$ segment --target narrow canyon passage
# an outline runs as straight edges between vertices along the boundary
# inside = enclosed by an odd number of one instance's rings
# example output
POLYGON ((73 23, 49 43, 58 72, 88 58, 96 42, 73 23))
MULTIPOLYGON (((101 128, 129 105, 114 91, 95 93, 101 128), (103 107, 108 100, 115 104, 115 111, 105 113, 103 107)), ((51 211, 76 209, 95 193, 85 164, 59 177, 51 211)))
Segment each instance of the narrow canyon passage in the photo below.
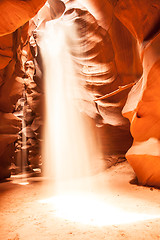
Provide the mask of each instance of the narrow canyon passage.
POLYGON ((30 0, 26 1, 18 0, 0 1, 1 20, 0 25, 0 240, 124 240, 160 240, 160 118, 160 97, 159 93, 160 69, 160 0, 30 0))

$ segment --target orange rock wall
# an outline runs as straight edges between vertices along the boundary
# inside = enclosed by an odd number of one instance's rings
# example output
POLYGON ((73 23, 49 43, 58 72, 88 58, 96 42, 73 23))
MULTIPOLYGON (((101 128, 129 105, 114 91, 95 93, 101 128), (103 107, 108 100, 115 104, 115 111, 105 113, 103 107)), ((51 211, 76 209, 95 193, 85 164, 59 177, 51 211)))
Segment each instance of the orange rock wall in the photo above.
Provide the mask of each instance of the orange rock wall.
POLYGON ((134 87, 129 96, 127 104, 128 109, 124 110, 124 116, 129 117, 131 124, 131 133, 134 139, 133 145, 132 146, 126 155, 129 162, 133 168, 138 178, 139 183, 143 185, 156 186, 160 187, 160 178, 159 171, 160 173, 159 137, 160 127, 159 123, 160 119, 160 106, 159 89, 160 79, 159 75, 160 71, 160 36, 159 32, 160 26, 160 5, 159 1, 149 1, 145 0, 140 2, 134 1, 119 1, 116 6, 115 11, 116 15, 132 33, 138 41, 139 47, 139 55, 140 55, 143 68, 143 76, 139 83, 134 87), (133 107, 129 108, 134 100, 137 94, 137 104, 133 107))
POLYGON ((47 1, 43 0, 29 0, 25 1, 17 0, 1 0, 0 3, 1 22, 0 27, 0 36, 2 36, 13 32, 20 27, 30 20, 31 18, 35 16, 35 15, 38 11, 44 4, 47 1))
MULTIPOLYGON (((22 54, 25 44, 27 48, 28 36, 28 20, 33 17, 46 1, 42 0, 38 1, 32 0, 25 1, 15 0, 2 0, 0 3, 1 23, 0 24, 0 147, 0 179, 10 176, 9 166, 15 155, 15 148, 13 144, 18 137, 18 133, 21 129, 21 119, 14 113, 18 99, 22 97, 22 94, 24 90, 24 84, 25 72, 22 54)), ((26 56, 23 58, 27 58, 26 56)))
MULTIPOLYGON (((18 30, 11 34, 0 37, 0 44, 2 49, 1 54, 1 60, 2 58, 0 69, 1 74, 0 95, 0 112, 1 118, 0 139, 1 147, 0 152, 1 166, 5 165, 4 161, 7 156, 8 149, 8 145, 14 142, 18 137, 17 133, 21 130, 21 119, 13 115, 14 108, 17 101, 22 95, 23 87, 23 74, 21 70, 20 55, 21 46, 20 35, 20 30, 18 30)), ((14 151, 13 154, 14 156, 14 151)))
MULTIPOLYGON (((130 91, 127 102, 123 110, 123 115, 129 119, 131 124, 131 131, 134 141, 132 146, 126 155, 129 162, 132 166, 138 178, 140 184, 160 187, 160 159, 159 148, 160 150, 159 139, 160 126, 159 123, 160 119, 159 90, 160 57, 160 2, 157 0, 144 0, 140 1, 136 0, 108 0, 110 1, 104 0, 100 1, 96 0, 81 0, 84 4, 93 14, 99 21, 100 25, 104 27, 110 34, 113 44, 115 53, 117 52, 117 67, 124 69, 124 74, 128 72, 128 78, 132 81, 134 76, 130 76, 136 65, 137 74, 136 74, 138 82, 130 91), (119 20, 122 25, 125 26, 135 39, 135 45, 129 43, 127 36, 123 35, 123 40, 119 38, 121 35, 118 28, 118 32, 116 31, 114 26, 115 18, 119 20), (122 64, 121 60, 118 56, 121 52, 120 48, 121 44, 130 47, 126 50, 131 52, 137 49, 140 61, 133 61, 134 58, 126 54, 126 61, 122 64), (127 68, 127 63, 130 62, 130 67, 127 68), (116 44, 116 39, 118 39, 116 44)), ((125 51, 122 55, 122 60, 125 55, 125 51)), ((136 51, 136 55, 131 55, 135 57, 137 55, 136 51)))

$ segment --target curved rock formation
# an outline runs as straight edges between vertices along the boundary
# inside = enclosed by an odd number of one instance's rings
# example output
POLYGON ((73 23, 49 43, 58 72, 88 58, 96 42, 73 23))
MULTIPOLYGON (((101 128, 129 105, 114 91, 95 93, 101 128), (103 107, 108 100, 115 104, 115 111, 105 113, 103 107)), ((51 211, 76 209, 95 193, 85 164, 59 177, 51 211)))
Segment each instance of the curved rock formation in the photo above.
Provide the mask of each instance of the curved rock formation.
POLYGON ((103 136, 103 143, 106 148, 105 152, 111 154, 119 152, 124 153, 130 145, 132 141, 129 132, 129 125, 127 120, 122 116, 121 111, 125 103, 129 89, 119 93, 115 96, 110 97, 104 100, 100 100, 95 103, 94 99, 116 90, 120 86, 136 81, 142 75, 142 68, 137 49, 136 41, 130 33, 116 17, 112 16, 113 20, 109 30, 107 31, 99 25, 96 19, 82 6, 77 3, 77 1, 72 1, 66 4, 67 9, 63 18, 64 25, 71 24, 77 29, 77 36, 74 40, 68 36, 68 41, 71 42, 71 53, 78 73, 79 81, 81 87, 79 98, 79 105, 84 112, 92 118, 96 119, 97 125, 105 125, 101 130, 100 128, 101 135, 105 135, 107 139, 103 136), (113 136, 117 136, 117 140, 113 137, 113 136), (115 126, 116 130, 111 126, 115 126), (108 141, 109 137, 112 141, 108 141))
POLYGON ((133 145, 127 154, 127 158, 130 163, 135 171, 138 178, 140 184, 145 185, 156 186, 160 187, 160 179, 159 172, 160 168, 159 141, 159 123, 160 119, 159 110, 159 83, 160 79, 159 75, 160 67, 160 33, 154 39, 147 44, 143 50, 143 64, 144 70, 143 77, 138 85, 134 87, 129 96, 126 106, 123 110, 126 117, 130 118, 131 124, 131 132, 134 139, 133 145), (135 96, 137 97, 135 106, 131 106, 131 102, 135 96))
POLYGON ((18 133, 21 129, 21 119, 13 115, 14 108, 17 101, 22 95, 23 88, 23 74, 21 70, 20 56, 19 52, 21 44, 20 37, 18 41, 19 33, 18 29, 15 33, 0 37, 1 47, 4 53, 11 52, 10 55, 8 54, 6 58, 5 54, 0 56, 5 61, 2 61, 1 70, 1 77, 2 79, 0 87, 0 112, 1 118, 0 125, 1 123, 0 136, 1 142, 2 142, 0 150, 0 159, 1 167, 0 178, 8 177, 10 174, 9 167, 12 160, 14 156, 14 147, 13 143, 18 137, 18 133), (11 147, 10 152, 8 149, 11 147), (6 158, 6 163, 5 161, 6 158))
POLYGON ((160 52, 160 36, 159 32, 160 28, 160 5, 159 1, 148 1, 144 0, 138 5, 136 5, 136 1, 128 1, 126 6, 125 1, 119 1, 116 6, 115 10, 116 14, 134 35, 139 43, 139 53, 141 58, 143 69, 143 75, 135 87, 134 86, 129 95, 127 103, 123 111, 124 115, 130 119, 131 125, 131 133, 134 139, 133 145, 126 155, 129 162, 132 166, 138 178, 139 183, 143 185, 156 186, 160 187, 160 177, 159 173, 160 169, 159 146, 159 95, 159 90, 160 52))
POLYGON ((26 0, 28 1, 20 0, 2 0, 1 2, 0 0, 0 5, 1 19, 3 19, 3 21, 1 21, 0 28, 0 36, 2 36, 13 32, 20 27, 30 20, 31 18, 35 16, 35 15, 41 7, 45 4, 46 0, 26 0))
POLYGON ((25 71, 24 67, 23 50, 24 46, 27 46, 28 38, 28 22, 38 11, 44 4, 46 0, 39 0, 41 1, 33 0, 24 1, 16 0, 8 0, 6 1, 2 0, 0 3, 0 11, 2 20, 0 24, 0 119, 0 140, 1 144, 0 151, 0 179, 10 176, 10 172, 9 167, 15 156, 15 147, 13 143, 18 139, 18 133, 21 129, 21 120, 15 112, 17 101, 21 98, 24 91, 25 71))
MULTIPOLYGON (((138 44, 132 45, 133 49, 138 48, 139 55, 141 60, 141 64, 143 68, 143 74, 141 78, 137 75, 137 81, 139 77, 139 82, 133 88, 130 93, 125 107, 123 110, 123 115, 129 118, 131 123, 131 133, 134 139, 133 145, 126 155, 128 160, 134 169, 140 184, 160 187, 160 177, 159 173, 160 169, 159 154, 159 84, 160 59, 159 61, 160 55, 159 51, 160 49, 159 37, 160 25, 160 4, 158 0, 151 1, 147 0, 138 1, 130 0, 127 1, 123 0, 116 1, 110 0, 111 1, 104 0, 100 1, 96 0, 81 0, 95 16, 106 30, 113 27, 114 17, 110 21, 110 13, 108 18, 108 12, 113 13, 113 16, 117 17, 121 23, 127 28, 136 40, 138 44), (110 23, 108 28, 108 22, 110 23)), ((113 34, 113 43, 116 38, 113 34)), ((120 63, 120 59, 116 62, 120 63)), ((121 45, 118 43, 117 47, 121 45)))

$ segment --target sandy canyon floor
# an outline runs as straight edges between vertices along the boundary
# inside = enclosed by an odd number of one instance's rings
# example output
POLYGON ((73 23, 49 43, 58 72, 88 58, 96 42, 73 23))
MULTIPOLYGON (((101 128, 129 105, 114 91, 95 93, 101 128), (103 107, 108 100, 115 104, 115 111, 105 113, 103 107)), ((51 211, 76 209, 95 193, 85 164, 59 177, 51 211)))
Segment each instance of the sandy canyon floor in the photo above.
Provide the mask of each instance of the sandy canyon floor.
POLYGON ((65 183, 65 185, 62 191, 58 191, 54 184, 48 180, 40 177, 28 178, 26 182, 21 179, 16 180, 14 179, 8 182, 0 183, 0 240, 119 240, 123 239, 134 240, 153 240, 160 239, 160 190, 152 188, 132 185, 128 182, 134 177, 133 171, 126 161, 100 173, 91 176, 85 179, 79 179, 72 181, 71 185, 65 183))

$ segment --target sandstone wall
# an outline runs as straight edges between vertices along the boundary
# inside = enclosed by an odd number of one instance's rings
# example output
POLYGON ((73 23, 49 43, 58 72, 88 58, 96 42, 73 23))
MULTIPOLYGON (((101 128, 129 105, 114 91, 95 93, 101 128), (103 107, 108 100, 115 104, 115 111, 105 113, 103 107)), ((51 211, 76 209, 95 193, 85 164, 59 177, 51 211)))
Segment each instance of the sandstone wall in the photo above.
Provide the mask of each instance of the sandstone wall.
POLYGON ((160 56, 159 52, 160 48, 159 38, 160 24, 160 2, 157 0, 144 0, 140 1, 136 0, 104 0, 100 1, 96 0, 80 0, 96 18, 101 26, 109 32, 111 37, 115 53, 117 53, 117 60, 116 64, 120 74, 121 68, 125 71, 122 73, 128 72, 128 82, 127 83, 134 80, 133 76, 129 76, 134 70, 130 67, 136 68, 137 72, 135 80, 138 81, 129 94, 127 102, 123 111, 123 115, 129 119, 131 124, 131 131, 134 141, 132 146, 126 155, 128 160, 132 166, 138 178, 139 183, 143 185, 160 186, 160 177, 159 173, 160 169, 159 156, 159 89, 159 62, 160 56), (127 37, 126 32, 122 36, 121 24, 130 32, 132 36, 127 37), (121 49, 123 49, 123 44, 129 47, 126 52, 134 53, 131 55, 127 54, 122 50, 122 56, 121 53, 121 49), (122 62, 118 56, 124 58, 126 55, 126 61, 122 62), (128 38, 134 38, 132 45, 128 38), (115 22, 121 22, 115 28, 115 22), (137 55, 138 53, 140 61, 137 61, 137 55))
POLYGON ((17 103, 18 99, 22 98, 25 87, 26 76, 26 72, 24 64, 26 60, 30 57, 27 53, 28 49, 27 49, 29 37, 28 34, 28 20, 33 17, 42 6, 45 2, 44 0, 36 1, 35 0, 31 1, 8 0, 6 1, 0 1, 0 11, 1 15, 0 32, 0 147, 0 179, 10 176, 10 172, 9 168, 10 164, 14 161, 16 155, 15 150, 15 146, 14 142, 18 139, 19 135, 18 134, 22 127, 22 120, 20 114, 16 114, 17 103))

